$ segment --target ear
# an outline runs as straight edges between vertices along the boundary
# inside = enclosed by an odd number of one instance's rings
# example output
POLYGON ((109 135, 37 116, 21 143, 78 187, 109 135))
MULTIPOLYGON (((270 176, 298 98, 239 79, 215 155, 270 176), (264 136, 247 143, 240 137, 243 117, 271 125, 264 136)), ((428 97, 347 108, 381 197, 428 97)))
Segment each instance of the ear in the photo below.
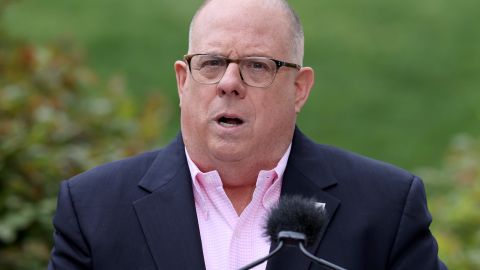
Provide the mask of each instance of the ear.
POLYGON ((177 85, 177 89, 179 97, 180 106, 181 108, 182 100, 182 96, 184 91, 188 70, 187 72, 188 67, 186 63, 183 61, 179 60, 175 62, 174 66, 176 77, 177 85))
POLYGON ((314 72, 312 68, 308 67, 302 67, 298 72, 295 81, 296 92, 295 97, 295 110, 297 114, 298 114, 308 98, 312 87, 314 83, 314 72))

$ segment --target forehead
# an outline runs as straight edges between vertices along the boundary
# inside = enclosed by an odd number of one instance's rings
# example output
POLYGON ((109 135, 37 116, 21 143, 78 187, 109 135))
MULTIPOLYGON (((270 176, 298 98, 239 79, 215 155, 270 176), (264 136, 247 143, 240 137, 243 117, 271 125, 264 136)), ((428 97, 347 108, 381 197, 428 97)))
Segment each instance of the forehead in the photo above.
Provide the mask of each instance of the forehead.
POLYGON ((189 53, 215 53, 240 56, 259 55, 274 57, 286 57, 292 46, 292 30, 284 10, 277 5, 269 4, 268 1, 248 1, 222 0, 220 1, 212 1, 203 8, 197 15, 191 31, 191 40, 189 53))

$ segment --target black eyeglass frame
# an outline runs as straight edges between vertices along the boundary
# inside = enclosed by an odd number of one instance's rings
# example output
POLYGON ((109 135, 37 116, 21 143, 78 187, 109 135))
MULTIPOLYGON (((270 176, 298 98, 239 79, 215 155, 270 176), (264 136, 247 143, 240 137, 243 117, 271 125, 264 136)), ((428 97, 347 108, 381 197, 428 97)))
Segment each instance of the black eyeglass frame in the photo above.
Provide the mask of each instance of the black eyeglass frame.
MULTIPOLYGON (((218 55, 210 54, 198 53, 200 54, 190 54, 184 55, 184 60, 188 65, 190 73, 192 73, 191 69, 191 65, 190 63, 192 58, 195 56, 203 55, 208 56, 212 56, 224 59, 226 63, 227 68, 230 63, 234 63, 238 64, 244 59, 246 59, 251 58, 249 57, 241 58, 234 59, 218 55)), ((273 75, 272 81, 267 85, 259 88, 267 87, 271 85, 275 79, 279 69, 283 66, 293 68, 299 70, 303 67, 300 65, 279 60, 271 58, 258 56, 259 57, 251 57, 252 58, 261 58, 273 61, 274 62, 276 67, 274 77, 273 75)), ((219 82, 223 77, 224 73, 217 82, 207 83, 198 82, 207 85, 211 84, 215 84, 219 82)), ((240 74, 243 82, 249 85, 249 84, 244 81, 240 70, 240 74)), ((252 86, 255 87, 260 87, 258 86, 252 86)), ((191 78, 195 79, 193 76, 191 78)))

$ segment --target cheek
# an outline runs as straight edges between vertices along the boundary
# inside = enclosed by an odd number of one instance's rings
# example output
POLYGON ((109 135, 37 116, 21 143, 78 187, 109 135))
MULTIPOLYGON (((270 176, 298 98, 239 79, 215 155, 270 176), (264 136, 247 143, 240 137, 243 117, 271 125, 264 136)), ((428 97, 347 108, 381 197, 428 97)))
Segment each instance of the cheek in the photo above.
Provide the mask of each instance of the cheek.
POLYGON ((285 122, 285 124, 295 117, 295 98, 294 94, 286 92, 290 89, 279 89, 274 93, 275 89, 267 89, 273 91, 262 98, 256 100, 262 100, 255 105, 257 117, 262 119, 261 124, 265 126, 277 126, 282 124, 278 122, 285 122))
POLYGON ((181 111, 185 118, 184 120, 191 122, 193 121, 198 122, 198 121, 207 117, 209 105, 211 102, 212 97, 211 93, 211 89, 201 89, 190 87, 183 93, 180 102, 181 111))

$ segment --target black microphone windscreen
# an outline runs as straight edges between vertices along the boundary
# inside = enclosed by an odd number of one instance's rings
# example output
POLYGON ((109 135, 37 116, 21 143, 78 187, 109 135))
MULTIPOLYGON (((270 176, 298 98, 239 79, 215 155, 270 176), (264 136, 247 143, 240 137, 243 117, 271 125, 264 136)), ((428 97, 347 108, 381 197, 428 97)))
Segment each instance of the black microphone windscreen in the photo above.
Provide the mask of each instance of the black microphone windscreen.
POLYGON ((285 196, 281 197, 278 203, 269 212, 265 229, 265 236, 270 237, 271 243, 276 243, 278 240, 278 235, 280 231, 292 231, 305 234, 307 246, 315 240, 326 219, 326 211, 324 207, 317 207, 315 199, 309 199, 296 195, 294 196, 285 196))

